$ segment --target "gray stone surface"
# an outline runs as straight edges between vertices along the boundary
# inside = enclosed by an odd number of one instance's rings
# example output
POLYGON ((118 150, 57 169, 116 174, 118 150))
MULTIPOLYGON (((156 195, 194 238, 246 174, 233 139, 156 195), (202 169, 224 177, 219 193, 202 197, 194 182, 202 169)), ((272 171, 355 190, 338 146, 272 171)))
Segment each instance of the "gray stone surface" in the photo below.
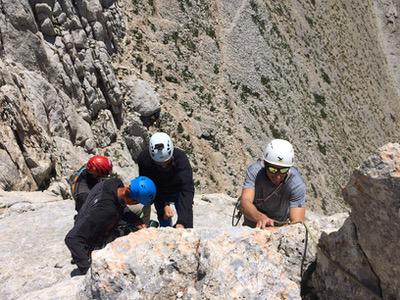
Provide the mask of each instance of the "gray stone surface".
POLYGON ((278 253, 271 243, 277 236, 267 231, 255 231, 244 227, 227 230, 213 229, 186 230, 164 229, 151 229, 140 231, 117 240, 102 250, 93 254, 92 274, 93 278, 87 290, 91 289, 98 298, 161 299, 210 299, 214 298, 227 299, 254 298, 272 299, 276 298, 287 299, 300 299, 298 284, 290 280, 282 265, 284 257, 278 253))
MULTIPOLYGON (((64 281, 71 281, 68 277, 73 268, 69 261, 69 252, 63 241, 64 237, 73 223, 73 201, 67 200, 62 200, 51 193, 41 192, 28 193, 22 192, 14 192, 10 193, 0 192, 0 227, 2 231, 2 236, 0 246, 0 264, 1 268, 0 281, 0 294, 6 299, 56 299, 56 295, 64 294, 64 298, 60 296, 61 300, 74 295, 73 290, 66 287, 62 289, 53 289, 50 297, 28 296, 31 292, 44 290, 64 281)), ((76 283, 84 279, 75 279, 76 283)), ((67 285, 73 285, 72 281, 67 285)))
POLYGON ((127 108, 137 112, 142 116, 147 117, 152 115, 160 111, 160 102, 158 94, 154 90, 148 82, 141 80, 128 79, 124 81, 126 92, 126 104, 127 108))
POLYGON ((397 299, 400 292, 400 286, 398 281, 400 258, 398 254, 400 225, 399 209, 400 205, 399 197, 400 181, 400 145, 389 143, 382 147, 367 159, 353 174, 344 191, 344 198, 352 207, 350 218, 338 232, 323 236, 320 243, 323 250, 318 252, 317 267, 313 280, 319 296, 325 299, 352 299, 356 298, 365 299, 397 299))
MULTIPOLYGON (((119 129, 123 123, 122 110, 123 100, 119 82, 114 73, 110 55, 115 51, 113 46, 114 34, 121 38, 123 34, 120 8, 109 2, 103 4, 99 1, 36 1, 30 2, 25 0, 11 1, 7 0, 3 2, 0 14, 1 48, 0 77, 0 114, 1 118, 0 129, 4 134, 0 139, 1 157, 1 165, 9 170, 9 174, 0 177, 0 186, 6 190, 43 190, 56 181, 61 183, 75 171, 77 163, 81 164, 91 154, 104 154, 107 150, 115 156, 111 158, 117 168, 127 170, 137 168, 132 158, 119 160, 126 148, 119 129), (62 149, 59 142, 63 139, 63 144, 68 145, 67 149, 62 149), (102 29, 100 34, 95 29, 97 23, 102 29), (75 147, 74 156, 66 153, 75 147)), ((135 133, 140 135, 130 137, 139 140, 147 137, 147 130, 135 133)), ((137 151, 141 150, 142 143, 136 143, 137 151)), ((135 120, 138 126, 142 125, 140 120, 135 120)))

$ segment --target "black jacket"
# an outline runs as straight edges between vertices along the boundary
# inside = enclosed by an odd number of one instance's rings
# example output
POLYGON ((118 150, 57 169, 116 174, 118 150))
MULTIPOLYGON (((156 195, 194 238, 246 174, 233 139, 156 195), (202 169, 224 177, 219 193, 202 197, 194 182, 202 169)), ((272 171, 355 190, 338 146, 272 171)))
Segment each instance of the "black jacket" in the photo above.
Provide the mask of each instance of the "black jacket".
POLYGON ((121 219, 136 225, 142 223, 141 219, 131 212, 123 214, 126 206, 117 196, 117 189, 123 186, 122 180, 113 178, 105 180, 97 184, 90 192, 85 203, 84 203, 77 216, 74 227, 69 231, 65 239, 66 244, 70 250, 73 258, 80 269, 85 270, 90 267, 90 254, 93 249, 102 245, 121 219))
POLYGON ((182 150, 175 148, 173 154, 171 166, 169 168, 165 169, 155 163, 151 157, 149 151, 146 149, 141 152, 137 160, 139 168, 139 175, 148 177, 153 180, 157 188, 157 193, 155 201, 156 207, 157 209, 157 203, 163 202, 162 201, 163 196, 178 194, 178 199, 175 205, 178 216, 177 224, 182 224, 188 228, 193 227, 193 210, 192 210, 194 194, 194 186, 192 169, 189 161, 186 155, 182 150))

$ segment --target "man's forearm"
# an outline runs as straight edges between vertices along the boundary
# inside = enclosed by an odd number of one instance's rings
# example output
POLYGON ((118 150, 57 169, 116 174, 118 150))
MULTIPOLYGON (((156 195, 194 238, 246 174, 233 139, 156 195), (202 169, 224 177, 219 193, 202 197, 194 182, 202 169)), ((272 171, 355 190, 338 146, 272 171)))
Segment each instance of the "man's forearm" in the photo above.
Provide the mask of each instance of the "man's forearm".
POLYGON ((246 202, 242 201, 241 204, 241 208, 243 213, 246 217, 248 219, 254 222, 258 222, 257 221, 263 213, 262 213, 255 207, 253 203, 246 202))

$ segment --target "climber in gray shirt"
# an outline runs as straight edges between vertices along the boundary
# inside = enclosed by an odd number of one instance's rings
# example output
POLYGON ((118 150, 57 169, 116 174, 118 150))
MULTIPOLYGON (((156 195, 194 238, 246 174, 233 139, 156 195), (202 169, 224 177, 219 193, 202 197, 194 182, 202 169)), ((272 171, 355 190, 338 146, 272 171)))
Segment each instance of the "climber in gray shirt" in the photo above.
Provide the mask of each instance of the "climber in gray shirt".
POLYGON ((294 152, 293 147, 287 140, 275 139, 270 142, 266 147, 263 155, 264 161, 260 160, 255 162, 248 167, 244 184, 241 196, 241 209, 245 217, 243 225, 263 229, 269 226, 274 226, 279 222, 284 222, 288 219, 292 222, 304 221, 305 216, 306 188, 302 177, 297 168, 293 167, 294 152))

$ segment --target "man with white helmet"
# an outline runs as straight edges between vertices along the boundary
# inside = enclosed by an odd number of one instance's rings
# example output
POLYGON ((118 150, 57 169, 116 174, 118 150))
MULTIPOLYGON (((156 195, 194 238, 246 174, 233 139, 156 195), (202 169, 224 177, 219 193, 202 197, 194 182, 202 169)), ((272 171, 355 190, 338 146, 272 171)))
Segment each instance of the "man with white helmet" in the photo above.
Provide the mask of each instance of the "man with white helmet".
POLYGON ((193 209, 194 187, 192 169, 189 161, 186 155, 181 149, 175 148, 169 135, 162 132, 157 132, 151 136, 149 143, 149 148, 142 151, 137 160, 140 175, 149 177, 153 180, 157 187, 157 194, 154 202, 159 222, 161 227, 172 226, 172 218, 175 214, 170 204, 174 203, 177 214, 177 221, 174 227, 179 228, 193 228, 193 209))
POLYGON ((284 222, 288 219, 292 222, 304 221, 305 216, 306 188, 302 177, 297 168, 293 167, 294 153, 293 147, 288 141, 280 139, 275 139, 266 145, 263 155, 263 161, 259 160, 255 162, 248 167, 244 184, 241 196, 241 209, 245 218, 243 225, 264 229, 269 226, 275 226, 274 221, 284 222))

